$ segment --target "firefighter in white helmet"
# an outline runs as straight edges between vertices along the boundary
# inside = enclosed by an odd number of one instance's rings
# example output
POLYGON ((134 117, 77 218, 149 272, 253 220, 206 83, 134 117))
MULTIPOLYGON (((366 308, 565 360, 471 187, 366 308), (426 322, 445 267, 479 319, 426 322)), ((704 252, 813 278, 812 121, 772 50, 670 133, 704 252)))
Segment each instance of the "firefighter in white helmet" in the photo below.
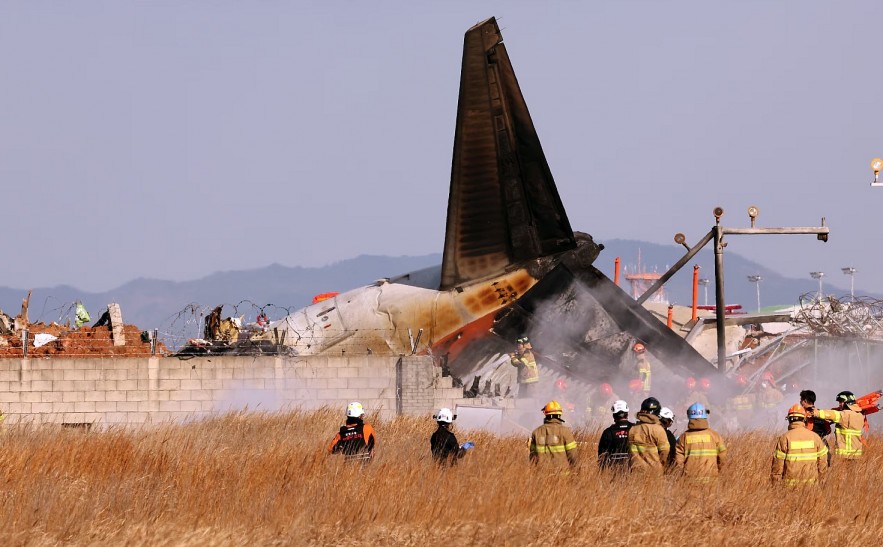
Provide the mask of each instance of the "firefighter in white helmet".
POLYGON ((376 439, 373 427, 369 424, 364 422, 363 417, 365 413, 361 402, 352 402, 347 405, 345 424, 341 426, 328 449, 330 454, 343 454, 347 460, 370 460, 374 458, 376 439))
MULTIPOLYGON (((661 424, 665 430, 669 443, 670 447, 675 447, 676 445, 677 439, 671 430, 675 417, 673 411, 667 407, 662 407, 659 416, 661 424)), ((671 449, 669 452, 667 466, 669 470, 673 467, 675 460, 675 450, 671 449)))
POLYGON ((436 462, 443 466, 454 465, 458 459, 462 458, 468 450, 474 447, 474 443, 468 441, 460 445, 455 435, 451 430, 452 424, 457 416, 448 408, 441 408, 434 417, 438 425, 438 428, 431 437, 430 442, 431 453, 436 462))
POLYGON ((598 447, 598 461, 601 468, 608 468, 620 471, 626 471, 628 467, 629 456, 628 439, 629 431, 634 424, 629 421, 629 408, 627 402, 623 400, 616 400, 610 408, 614 422, 602 432, 598 447))

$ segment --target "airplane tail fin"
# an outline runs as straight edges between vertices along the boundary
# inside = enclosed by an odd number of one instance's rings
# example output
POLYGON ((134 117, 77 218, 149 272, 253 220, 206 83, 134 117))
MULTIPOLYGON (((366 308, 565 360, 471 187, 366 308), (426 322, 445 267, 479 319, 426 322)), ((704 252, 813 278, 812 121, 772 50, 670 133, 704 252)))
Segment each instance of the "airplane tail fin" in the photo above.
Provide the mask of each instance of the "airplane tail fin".
POLYGON ((576 241, 506 50, 497 22, 492 18, 469 29, 465 35, 445 243, 440 290, 448 290, 466 282, 502 272, 513 263, 550 255, 575 248, 576 241))

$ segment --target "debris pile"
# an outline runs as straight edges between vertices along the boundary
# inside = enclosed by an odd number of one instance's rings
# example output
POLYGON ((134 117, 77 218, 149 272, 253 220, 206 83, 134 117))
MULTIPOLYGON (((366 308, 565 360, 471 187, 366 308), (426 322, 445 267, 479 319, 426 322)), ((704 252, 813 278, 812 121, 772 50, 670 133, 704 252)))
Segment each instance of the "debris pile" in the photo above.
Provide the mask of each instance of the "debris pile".
POLYGON ((162 342, 152 340, 150 333, 141 331, 136 325, 124 325, 119 304, 112 303, 93 326, 84 325, 81 317, 88 319, 88 314, 78 302, 77 326, 73 328, 68 324, 62 325, 55 323, 46 324, 42 322, 32 323, 27 319, 30 294, 23 300, 21 314, 13 318, 0 310, 0 358, 45 357, 139 357, 168 354, 167 348, 162 342))

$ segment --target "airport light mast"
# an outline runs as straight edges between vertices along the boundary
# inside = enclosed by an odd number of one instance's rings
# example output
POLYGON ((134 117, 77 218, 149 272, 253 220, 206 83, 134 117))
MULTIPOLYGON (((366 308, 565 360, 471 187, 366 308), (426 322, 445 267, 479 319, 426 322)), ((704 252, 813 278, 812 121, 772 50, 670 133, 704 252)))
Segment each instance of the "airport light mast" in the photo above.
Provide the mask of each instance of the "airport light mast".
POLYGON ((755 283, 756 287, 757 301, 757 312, 760 313, 761 306, 760 301, 760 283, 763 279, 763 277, 759 275, 747 275, 749 282, 755 283))
POLYGON ((811 277, 818 280, 819 284, 818 297, 818 302, 821 302, 823 298, 823 278, 826 274, 823 272, 818 271, 814 272, 810 272, 811 277))
POLYGON ((871 183, 871 187, 878 187, 883 185, 879 180, 879 173, 883 168, 883 159, 878 157, 871 160, 871 167, 874 173, 874 179, 871 183))
POLYGON ((841 269, 844 274, 850 276, 850 290, 851 300, 855 300, 854 293, 854 276, 857 270, 853 267, 843 267, 841 269))

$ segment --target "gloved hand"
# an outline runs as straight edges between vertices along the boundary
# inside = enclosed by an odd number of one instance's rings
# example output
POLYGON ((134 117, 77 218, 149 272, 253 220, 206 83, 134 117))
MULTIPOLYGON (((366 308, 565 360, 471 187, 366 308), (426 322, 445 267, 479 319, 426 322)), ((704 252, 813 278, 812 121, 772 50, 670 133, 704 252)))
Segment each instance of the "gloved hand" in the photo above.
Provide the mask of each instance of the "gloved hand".
POLYGON ((473 442, 471 441, 467 441, 459 447, 465 450, 468 450, 474 447, 475 446, 473 442))

